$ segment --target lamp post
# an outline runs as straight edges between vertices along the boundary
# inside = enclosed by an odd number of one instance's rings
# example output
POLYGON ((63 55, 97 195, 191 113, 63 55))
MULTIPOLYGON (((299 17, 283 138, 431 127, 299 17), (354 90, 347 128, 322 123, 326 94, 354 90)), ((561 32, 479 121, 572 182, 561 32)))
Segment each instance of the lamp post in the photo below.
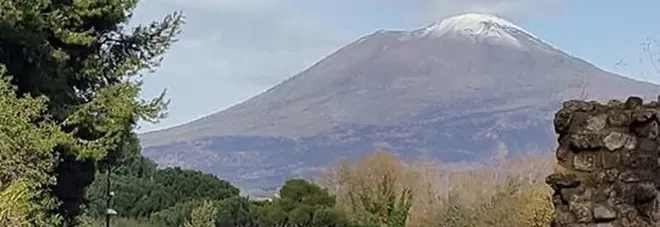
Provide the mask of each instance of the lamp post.
MULTIPOLYGON (((116 195, 111 189, 111 179, 112 166, 115 160, 111 157, 107 157, 106 170, 106 213, 106 227, 110 227, 110 219, 112 215, 118 215, 117 211, 111 208, 112 198, 116 195)), ((131 121, 125 123, 124 128, 124 133, 121 138, 118 149, 115 151, 121 153, 123 150, 126 143, 127 137, 131 129, 131 121)))
POLYGON ((111 215, 115 215, 118 213, 113 209, 111 207, 111 203, 113 195, 114 197, 114 192, 111 191, 111 184, 110 177, 111 169, 110 165, 107 165, 106 176, 106 223, 106 227, 110 227, 110 217, 111 215))

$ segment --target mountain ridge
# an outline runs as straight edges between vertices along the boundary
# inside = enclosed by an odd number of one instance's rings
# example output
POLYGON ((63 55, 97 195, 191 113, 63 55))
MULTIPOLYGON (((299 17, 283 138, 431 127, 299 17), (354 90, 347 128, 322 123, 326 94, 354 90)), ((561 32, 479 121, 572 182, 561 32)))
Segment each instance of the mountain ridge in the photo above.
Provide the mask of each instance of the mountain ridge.
MULTIPOLYGON (((355 158, 378 147, 384 147, 407 158, 422 156, 438 158, 443 161, 473 161, 488 157, 495 151, 513 154, 550 149, 554 144, 551 117, 564 100, 579 97, 584 90, 595 100, 623 99, 630 95, 655 98, 660 92, 660 86, 607 72, 584 60, 572 56, 548 44, 540 45, 522 32, 510 33, 524 46, 512 45, 507 35, 480 40, 464 36, 446 35, 421 36, 413 31, 376 32, 359 38, 329 55, 310 67, 240 104, 181 126, 140 135, 145 154, 163 165, 182 165, 216 174, 241 186, 252 187, 274 184, 293 175, 308 175, 337 158, 355 158)), ((471 23, 484 27, 481 31, 501 35, 497 28, 471 23)))
MULTIPOLYGON (((449 17, 424 27, 408 31, 404 30, 388 30, 380 29, 370 34, 361 37, 349 43, 345 47, 360 43, 369 38, 375 35, 390 33, 393 34, 413 34, 429 30, 430 28, 441 29, 437 27, 447 20, 459 20, 466 17, 469 18, 479 18, 485 21, 491 21, 493 20, 509 24, 515 28, 521 30, 535 39, 539 42, 544 44, 552 50, 562 54, 566 57, 579 61, 592 67, 597 68, 596 65, 586 60, 578 58, 569 54, 554 46, 547 43, 530 32, 523 29, 511 22, 498 16, 478 13, 467 13, 449 17)), ((304 74, 310 69, 314 68, 344 49, 345 48, 341 48, 324 57, 319 61, 298 73, 285 79, 284 80, 246 100, 247 101, 256 97, 270 92, 277 87, 294 79, 299 75, 304 74)), ((152 134, 157 134, 161 132, 170 130, 184 126, 196 122, 204 120, 215 114, 213 114, 197 118, 184 123, 161 129, 148 131, 141 134, 147 145, 151 145, 162 144, 158 142, 154 143, 150 142, 154 136, 149 136, 152 134)), ((246 102, 244 101, 219 111, 217 113, 229 110, 233 108, 240 108, 240 106, 246 102)), ((649 82, 638 80, 633 78, 626 77, 624 78, 640 82, 647 83, 649 82)), ((614 73, 602 70, 607 73, 614 74, 614 73)))

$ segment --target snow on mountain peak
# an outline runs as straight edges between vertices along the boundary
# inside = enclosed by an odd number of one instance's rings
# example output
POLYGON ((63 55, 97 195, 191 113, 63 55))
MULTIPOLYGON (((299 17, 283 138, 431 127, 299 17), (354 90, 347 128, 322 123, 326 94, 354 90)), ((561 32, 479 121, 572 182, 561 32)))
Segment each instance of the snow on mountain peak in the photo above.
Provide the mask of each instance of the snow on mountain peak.
POLYGON ((422 36, 442 36, 448 34, 458 34, 473 37, 478 41, 482 41, 486 39, 490 41, 501 41, 519 46, 521 41, 517 40, 521 33, 530 37, 530 38, 538 40, 538 38, 529 32, 509 21, 500 17, 488 14, 474 13, 467 13, 446 18, 423 29, 416 31, 415 33, 422 36))

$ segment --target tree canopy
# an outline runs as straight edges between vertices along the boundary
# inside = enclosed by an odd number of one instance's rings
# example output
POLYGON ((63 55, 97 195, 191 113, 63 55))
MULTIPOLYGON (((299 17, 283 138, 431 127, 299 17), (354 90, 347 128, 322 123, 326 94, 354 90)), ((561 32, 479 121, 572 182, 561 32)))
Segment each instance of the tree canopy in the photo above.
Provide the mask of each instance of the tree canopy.
POLYGON ((2 77, 8 79, 13 91, 20 97, 27 94, 44 98, 43 104, 45 109, 37 118, 48 119, 64 133, 73 137, 77 142, 85 144, 92 143, 104 149, 84 149, 57 143, 51 153, 56 159, 51 165, 54 169, 51 174, 56 177, 48 192, 59 201, 59 206, 54 212, 62 216, 65 223, 71 224, 75 216, 79 214, 85 187, 92 182, 97 162, 110 154, 118 152, 121 146, 138 120, 154 121, 163 116, 163 110, 166 103, 162 95, 149 101, 138 98, 141 86, 140 75, 155 69, 159 64, 165 52, 175 40, 182 24, 182 16, 178 13, 167 15, 163 20, 131 28, 127 25, 138 0, 75 0, 71 1, 53 0, 8 0, 0 2, 0 63, 7 71, 2 77))
MULTIPOLYGON (((54 215, 46 215, 54 206, 53 200, 40 189, 53 183, 54 179, 48 173, 53 170, 56 157, 51 151, 57 144, 72 143, 72 137, 64 133, 54 124, 47 120, 42 120, 38 125, 32 122, 38 120, 44 110, 45 99, 41 97, 37 98, 29 97, 20 98, 16 96, 9 86, 7 80, 3 78, 0 83, 0 225, 5 226, 48 225, 57 223, 58 217, 54 215)), ((0 67, 0 73, 4 71, 0 67)))

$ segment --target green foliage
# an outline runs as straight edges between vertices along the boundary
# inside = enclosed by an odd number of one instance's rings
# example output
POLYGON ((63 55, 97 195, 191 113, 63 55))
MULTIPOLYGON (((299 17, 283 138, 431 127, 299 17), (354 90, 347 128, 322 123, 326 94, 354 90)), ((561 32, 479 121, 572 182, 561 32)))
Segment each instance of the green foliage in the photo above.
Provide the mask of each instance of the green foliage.
POLYGON ((112 220, 112 226, 115 227, 161 227, 149 221, 140 220, 123 218, 116 218, 112 220))
POLYGON ((238 188, 235 187, 228 182, 223 180, 219 180, 217 177, 210 174, 206 174, 199 171, 188 170, 184 170, 178 167, 173 168, 166 168, 158 171, 153 177, 153 179, 157 184, 162 185, 174 191, 170 196, 174 197, 178 201, 190 200, 192 199, 201 198, 213 200, 220 200, 234 196, 238 196, 240 192, 238 188))
MULTIPOLYGON (((56 126, 46 121, 42 121, 40 125, 36 125, 31 122, 42 118, 45 99, 28 97, 18 98, 10 88, 6 79, 0 79, 0 222, 1 226, 20 225, 25 225, 37 223, 45 224, 44 222, 57 223, 57 217, 43 217, 47 210, 52 208, 52 204, 48 203, 49 198, 43 188, 53 183, 53 178, 47 173, 52 170, 55 163, 55 157, 51 152, 58 142, 67 139, 66 134, 62 133, 56 126)), ((0 75, 4 74, 4 68, 0 67, 0 75)))
POLYGON ((193 209, 191 213, 190 212, 190 217, 189 221, 184 224, 185 227, 215 227, 215 221, 218 210, 215 204, 209 201, 203 201, 201 205, 193 209))
MULTIPOLYGON (((147 220, 131 219, 120 217, 111 219, 111 226, 116 227, 160 227, 160 226, 147 220)), ((105 226, 105 219, 95 219, 86 215, 79 216, 78 225, 80 227, 100 227, 105 226)))
MULTIPOLYGON (((143 73, 154 70, 160 63, 162 56, 174 41, 174 37, 179 33, 182 22, 182 16, 176 13, 166 17, 162 21, 130 29, 126 25, 138 0, 86 0, 66 1, 44 0, 6 0, 0 2, 0 65, 5 65, 8 72, 12 76, 10 82, 19 96, 30 94, 36 97, 43 95, 48 101, 45 110, 57 126, 83 143, 94 143, 102 149, 84 149, 79 146, 71 146, 71 140, 54 146, 54 156, 58 157, 58 162, 51 164, 57 177, 55 183, 49 191, 61 202, 58 210, 65 220, 65 225, 70 225, 78 213, 85 187, 92 181, 96 161, 118 150, 137 120, 154 121, 161 117, 166 103, 162 96, 149 100, 141 100, 138 95, 141 85, 139 76, 143 73)), ((41 151, 52 151, 48 148, 41 151)))
POLYGON ((154 162, 142 156, 140 143, 138 137, 135 133, 130 133, 126 138, 122 147, 115 152, 110 153, 101 161, 100 161, 98 166, 100 171, 106 171, 109 167, 112 173, 120 175, 128 175, 138 177, 145 177, 152 176, 155 174, 157 166, 154 162))
POLYGON ((286 182, 279 192, 279 198, 274 199, 272 202, 258 208, 256 220, 259 226, 275 226, 279 225, 302 226, 346 226, 347 222, 339 212, 334 208, 335 202, 335 198, 329 194, 326 190, 314 184, 302 179, 293 179, 286 182))
MULTIPOLYGON (((0 77, 0 197, 0 210, 4 211, 0 221, 10 223, 28 223, 41 226, 46 225, 51 226, 59 224, 59 217, 48 213, 58 204, 48 195, 48 189, 55 181, 51 174, 57 161, 56 156, 52 151, 57 147, 65 147, 90 152, 98 151, 100 147, 97 143, 80 143, 71 134, 63 132, 49 117, 45 112, 46 99, 42 96, 35 98, 30 96, 18 97, 10 87, 6 78, 0 77)), ((4 68, 0 64, 0 75, 6 75, 4 68)))
MULTIPOLYGON (((213 205, 218 209, 214 218, 215 226, 251 226, 256 216, 256 212, 259 207, 249 201, 244 197, 237 196, 217 201, 213 201, 213 205)), ((150 221, 160 226, 166 226, 178 227, 184 225, 195 208, 203 205, 204 201, 211 201, 209 200, 190 200, 192 201, 180 202, 166 209, 157 212, 150 215, 150 221)))
POLYGON ((255 222, 257 226, 273 226, 284 225, 288 224, 287 219, 289 214, 274 203, 268 203, 263 206, 256 207, 254 212, 255 222))
POLYGON ((217 215, 217 219, 216 226, 247 226, 252 223, 255 216, 253 212, 258 205, 248 200, 248 198, 240 196, 235 196, 228 198, 224 199, 217 202, 218 211, 217 215))
POLYGON ((0 191, 0 225, 5 226, 25 226, 30 224, 29 215, 31 211, 30 202, 28 197, 29 189, 28 183, 24 180, 20 179, 16 179, 7 187, 0 191))
POLYGON ((398 197, 395 188, 395 183, 393 177, 385 173, 382 178, 374 189, 357 192, 348 192, 352 202, 353 210, 360 211, 359 220, 360 223, 382 225, 394 227, 404 227, 407 221, 412 200, 412 193, 410 188, 404 188, 398 197))
MULTIPOLYGON (((208 174, 204 174, 198 171, 184 170, 177 168, 165 168, 141 177, 133 174, 121 175, 111 174, 111 189, 117 194, 113 199, 113 207, 121 217, 138 218, 145 218, 154 213, 165 210, 173 206, 185 204, 189 201, 206 200, 219 201, 239 195, 239 190, 227 182, 208 174)), ((99 173, 88 191, 88 197, 90 208, 90 214, 96 217, 101 217, 105 209, 106 189, 105 176, 99 173)), ((176 217, 174 223, 182 224, 181 220, 182 214, 169 216, 176 217)))
POLYGON ((347 222, 337 210, 331 207, 323 207, 315 210, 314 211, 311 216, 312 216, 311 225, 313 226, 326 227, 346 225, 347 222))
POLYGON ((167 208, 163 210, 151 214, 150 220, 154 223, 156 223, 160 226, 167 227, 178 227, 184 224, 187 219, 194 208, 201 205, 201 200, 193 200, 191 201, 180 202, 172 206, 167 208))
MULTIPOLYGON (((184 225, 194 208, 202 205, 202 201, 212 201, 218 209, 217 215, 214 219, 218 226, 241 226, 239 225, 227 225, 223 223, 245 223, 251 221, 251 203, 245 198, 239 196, 240 191, 231 184, 212 175, 197 171, 174 168, 157 169, 154 163, 140 155, 138 138, 133 134, 122 152, 117 152, 112 164, 111 183, 112 190, 115 194, 112 205, 113 209, 117 210, 119 218, 130 220, 139 220, 150 225, 179 227, 184 225)), ((90 216, 96 219, 103 219, 106 205, 106 176, 104 172, 99 172, 87 191, 87 196, 90 216)))
MULTIPOLYGON (((111 175, 111 186, 112 190, 116 195, 113 199, 113 208, 123 217, 145 217, 150 214, 166 208, 175 204, 176 200, 170 196, 172 190, 156 183, 148 179, 139 178, 128 175, 111 175)), ((106 190, 105 175, 101 174, 97 174, 96 179, 88 190, 89 209, 90 215, 97 216, 104 216, 106 205, 106 190)))
POLYGON ((285 182, 279 192, 279 198, 278 202, 282 204, 285 211, 291 211, 299 205, 318 206, 323 206, 330 207, 334 206, 335 200, 326 190, 317 185, 302 179, 293 179, 285 182))

